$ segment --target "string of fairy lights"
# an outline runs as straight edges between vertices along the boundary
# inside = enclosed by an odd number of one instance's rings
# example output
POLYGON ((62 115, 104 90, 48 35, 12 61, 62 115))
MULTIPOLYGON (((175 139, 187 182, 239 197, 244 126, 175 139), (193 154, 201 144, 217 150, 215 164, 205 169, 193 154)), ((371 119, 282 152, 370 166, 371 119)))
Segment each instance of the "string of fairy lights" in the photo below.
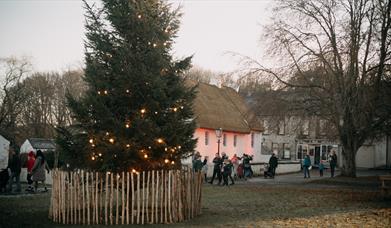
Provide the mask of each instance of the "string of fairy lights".
MULTIPOLYGON (((174 153, 182 148, 181 145, 173 146, 174 147, 167 146, 165 140, 162 138, 158 138, 154 141, 159 145, 165 145, 164 150, 165 152, 169 152, 174 153)), ((116 140, 114 136, 108 132, 105 133, 106 139, 110 144, 112 144, 116 143, 116 140)), ((102 157, 102 153, 97 153, 93 152, 91 159, 93 161, 97 160, 97 158, 102 157)), ((92 148, 96 148, 96 141, 94 138, 90 137, 88 141, 92 148)), ((140 151, 143 155, 144 160, 150 158, 146 149, 141 149, 140 151)), ((178 112, 178 110, 183 109, 184 109, 184 105, 179 107, 169 108, 173 112, 178 112)), ((123 126, 127 129, 131 128, 131 122, 127 120, 123 126)), ((172 161, 167 158, 164 161, 165 165, 169 163, 173 165, 175 164, 175 161, 172 160, 172 161)), ((139 111, 141 115, 143 115, 147 113, 147 109, 143 108, 139 111)), ((131 144, 126 142, 125 147, 129 149, 131 146, 131 144)), ((149 145, 148 149, 152 149, 151 145, 150 147, 149 145)), ((159 113, 155 111, 155 114, 159 113)))

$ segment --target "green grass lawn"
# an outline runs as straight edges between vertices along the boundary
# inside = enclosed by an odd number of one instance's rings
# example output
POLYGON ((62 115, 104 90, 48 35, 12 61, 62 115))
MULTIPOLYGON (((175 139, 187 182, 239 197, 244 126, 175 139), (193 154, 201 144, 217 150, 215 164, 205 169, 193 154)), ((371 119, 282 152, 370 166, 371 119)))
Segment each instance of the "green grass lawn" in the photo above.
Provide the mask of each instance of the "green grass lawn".
MULTIPOLYGON (((268 186, 252 183, 240 184, 228 187, 204 185, 203 192, 203 205, 202 214, 195 219, 182 223, 172 225, 176 227, 194 226, 211 227, 221 227, 225 226, 236 227, 283 227, 288 226, 293 227, 308 226, 317 227, 322 226, 333 227, 339 225, 346 227, 391 227, 391 199, 382 199, 376 189, 360 189, 360 187, 349 188, 345 186, 330 187, 332 182, 327 181, 320 184, 316 183, 303 186, 292 185, 268 186)), ((45 227, 64 226, 52 223, 48 218, 50 194, 35 194, 37 195, 13 196, 0 196, 0 227, 45 227)), ((94 227, 104 227, 102 226, 90 226, 94 227)))

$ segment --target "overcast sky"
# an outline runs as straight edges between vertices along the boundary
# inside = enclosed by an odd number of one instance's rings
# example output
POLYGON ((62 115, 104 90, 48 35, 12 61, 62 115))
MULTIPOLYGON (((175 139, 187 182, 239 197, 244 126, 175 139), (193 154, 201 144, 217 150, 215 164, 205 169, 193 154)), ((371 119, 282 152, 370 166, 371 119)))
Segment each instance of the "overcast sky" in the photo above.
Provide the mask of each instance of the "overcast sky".
MULTIPOLYGON (((181 21, 181 27, 173 52, 177 58, 194 54, 193 64, 209 70, 226 72, 234 70, 238 67, 235 59, 225 52, 234 52, 257 58, 261 58, 260 37, 263 24, 267 23, 270 13, 271 0, 185 0, 179 1, 172 0, 176 5, 181 4, 184 15, 181 21)), ((84 14, 83 3, 78 0, 54 0, 50 1, 36 0, 15 1, 0 0, 0 57, 17 56, 30 56, 35 70, 40 71, 59 71, 83 65, 84 14)))

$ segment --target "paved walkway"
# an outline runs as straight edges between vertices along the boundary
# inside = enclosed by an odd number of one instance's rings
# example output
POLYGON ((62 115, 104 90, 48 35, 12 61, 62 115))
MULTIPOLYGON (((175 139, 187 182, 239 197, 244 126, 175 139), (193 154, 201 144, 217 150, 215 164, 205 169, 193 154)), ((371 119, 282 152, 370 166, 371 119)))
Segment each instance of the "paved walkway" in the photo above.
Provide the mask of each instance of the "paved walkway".
MULTIPOLYGON (((311 178, 305 178, 302 172, 297 173, 277 175, 274 179, 269 179, 271 178, 266 179, 262 177, 255 177, 246 181, 249 183, 277 186, 280 185, 307 185, 307 183, 311 183, 312 187, 317 187, 318 180, 330 181, 336 184, 333 186, 339 186, 342 184, 356 186, 354 179, 336 178, 332 179, 329 171, 325 172, 323 177, 319 176, 319 170, 311 170, 311 178)), ((357 170, 357 176, 360 177, 372 176, 385 175, 391 175, 390 170, 357 170)), ((360 179, 359 181, 362 186, 368 185, 368 187, 373 187, 377 185, 377 181, 372 180, 368 180, 368 181, 360 179)), ((336 174, 337 175, 341 174, 337 169, 336 174)), ((238 184, 246 182, 239 181, 238 184)), ((330 185, 332 188, 333 184, 330 185)))

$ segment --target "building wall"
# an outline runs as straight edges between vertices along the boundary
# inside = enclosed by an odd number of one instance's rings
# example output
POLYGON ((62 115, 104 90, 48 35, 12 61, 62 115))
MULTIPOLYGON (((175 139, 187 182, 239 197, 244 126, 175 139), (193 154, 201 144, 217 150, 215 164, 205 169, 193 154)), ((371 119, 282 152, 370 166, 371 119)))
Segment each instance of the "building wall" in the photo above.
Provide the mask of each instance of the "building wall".
POLYGON ((6 139, 0 135, 0 170, 5 169, 8 165, 9 152, 9 148, 10 142, 6 139))
MULTIPOLYGON (((255 132, 254 137, 254 145, 255 146, 251 147, 251 134, 247 134, 232 132, 227 132, 223 131, 223 134, 226 134, 226 138, 227 140, 226 145, 223 145, 223 137, 221 137, 220 142, 220 153, 224 152, 229 156, 227 157, 232 157, 235 153, 239 156, 243 156, 243 153, 250 154, 254 154, 255 152, 260 150, 260 133, 255 132), (235 147, 233 143, 235 134, 237 137, 237 142, 235 147)), ((197 128, 193 137, 198 139, 197 145, 195 150, 200 152, 201 156, 209 156, 210 159, 213 159, 218 150, 218 146, 217 139, 215 132, 215 130, 202 128, 197 128), (205 132, 208 132, 209 137, 208 144, 209 145, 205 145, 205 132)))
MULTIPOLYGON (((223 131, 223 134, 226 134, 227 142, 225 146, 223 144, 223 137, 221 137, 220 142, 220 153, 225 152, 230 159, 235 153, 240 157, 245 153, 247 154, 254 155, 254 162, 257 162, 259 157, 257 154, 260 154, 261 146, 261 132, 252 132, 254 135, 254 144, 251 148, 251 133, 247 134, 234 132, 227 132, 223 131), (237 137, 237 142, 235 147, 233 143, 235 134, 237 137)), ((208 176, 212 175, 213 169, 213 165, 212 161, 216 154, 218 150, 218 146, 217 139, 214 129, 197 128, 193 137, 198 139, 197 145, 195 150, 199 152, 202 157, 208 156, 208 176), (205 145, 205 132, 208 132, 209 136, 208 145, 205 145)), ((187 159, 181 162, 185 164, 191 164, 191 159, 187 159)))
POLYGON ((21 145, 20 149, 20 153, 30 153, 28 152, 33 151, 35 152, 34 148, 32 146, 28 140, 24 140, 26 141, 21 145))
POLYGON ((268 135, 263 135, 264 141, 262 138, 263 144, 263 148, 265 149, 262 153, 263 156, 269 158, 271 154, 272 153, 276 151, 273 151, 273 145, 274 143, 278 145, 278 149, 277 147, 278 152, 276 154, 280 160, 296 160, 297 156, 296 155, 296 146, 295 137, 290 135, 283 135, 272 134, 268 135), (290 151, 290 158, 285 158, 283 155, 284 151, 284 146, 288 145, 288 147, 290 151))
POLYGON ((366 144, 359 148, 359 149, 356 156, 356 166, 359 168, 373 168, 383 166, 387 165, 386 164, 387 154, 386 156, 387 150, 387 141, 385 136, 381 140, 375 141, 371 143, 366 144))

